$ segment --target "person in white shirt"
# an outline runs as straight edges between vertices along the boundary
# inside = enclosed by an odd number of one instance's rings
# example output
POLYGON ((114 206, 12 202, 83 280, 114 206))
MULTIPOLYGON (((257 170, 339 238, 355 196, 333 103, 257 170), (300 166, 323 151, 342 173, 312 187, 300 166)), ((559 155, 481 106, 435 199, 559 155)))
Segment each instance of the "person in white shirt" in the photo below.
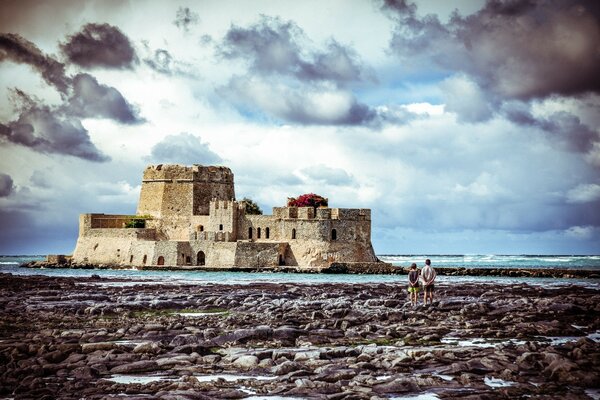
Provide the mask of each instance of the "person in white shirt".
POLYGON ((426 259, 425 263, 425 267, 421 271, 421 279, 423 283, 423 287, 424 291, 423 295, 424 297, 424 304, 427 305, 428 298, 430 305, 433 301, 434 283, 436 277, 436 273, 433 267, 431 267, 431 259, 426 259))

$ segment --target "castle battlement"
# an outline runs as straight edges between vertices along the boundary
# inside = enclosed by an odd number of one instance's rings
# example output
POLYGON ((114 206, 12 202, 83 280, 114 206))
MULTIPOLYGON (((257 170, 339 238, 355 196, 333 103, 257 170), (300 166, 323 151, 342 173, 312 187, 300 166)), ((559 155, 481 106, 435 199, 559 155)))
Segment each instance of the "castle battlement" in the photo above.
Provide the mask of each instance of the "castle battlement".
POLYGON ((273 207, 273 217, 281 219, 306 219, 329 220, 365 221, 371 221, 371 209, 365 209, 334 208, 322 207, 316 208, 310 207, 273 207))
POLYGON ((149 166, 144 170, 142 182, 163 182, 178 183, 193 182, 233 184, 233 174, 229 168, 220 166, 204 166, 196 164, 191 166, 159 164, 149 166))
POLYGON ((335 262, 368 263, 377 262, 371 243, 371 214, 370 209, 294 207, 274 207, 271 215, 245 215, 245 201, 235 201, 234 176, 228 167, 195 165, 189 166, 161 164, 149 166, 144 170, 137 215, 83 214, 80 218, 80 232, 73 258, 75 262, 114 264, 123 266, 158 265, 187 265, 221 267, 271 267, 276 266, 325 267, 335 262))

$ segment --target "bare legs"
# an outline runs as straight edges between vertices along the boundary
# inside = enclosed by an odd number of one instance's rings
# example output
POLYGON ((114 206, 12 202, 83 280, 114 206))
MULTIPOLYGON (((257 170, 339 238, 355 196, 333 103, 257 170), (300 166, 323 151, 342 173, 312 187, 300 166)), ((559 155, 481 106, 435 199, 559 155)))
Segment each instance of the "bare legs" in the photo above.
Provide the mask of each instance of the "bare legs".
POLYGON ((415 289, 414 291, 410 293, 410 297, 411 303, 413 306, 417 305, 418 301, 418 293, 415 289))
POLYGON ((424 305, 427 305, 429 299, 429 304, 432 304, 433 300, 433 288, 425 286, 424 288, 423 297, 424 305))

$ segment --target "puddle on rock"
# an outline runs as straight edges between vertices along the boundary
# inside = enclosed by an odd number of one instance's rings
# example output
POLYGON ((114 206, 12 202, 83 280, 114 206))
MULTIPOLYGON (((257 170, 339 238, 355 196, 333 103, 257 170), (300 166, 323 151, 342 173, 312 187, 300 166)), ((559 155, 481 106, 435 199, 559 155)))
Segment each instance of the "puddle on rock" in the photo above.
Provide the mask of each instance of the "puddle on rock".
POLYGON ((433 393, 421 393, 423 394, 416 395, 396 397, 391 397, 390 400, 438 400, 440 399, 437 394, 433 393))
POLYGON ((267 376, 258 376, 246 375, 224 374, 215 374, 211 375, 193 375, 199 382, 208 382, 215 381, 219 379, 222 379, 229 382, 233 382, 239 380, 273 380, 277 377, 267 376))
POLYGON ((117 383, 124 384, 147 384, 160 381, 176 381, 180 379, 179 377, 168 376, 160 375, 112 375, 111 377, 103 378, 103 379, 117 383))
POLYGON ((490 348, 499 347, 497 346, 510 344, 517 345, 521 345, 526 343, 526 341, 517 339, 499 339, 501 340, 490 338, 469 338, 465 339, 456 337, 444 337, 439 341, 444 344, 455 345, 462 347, 469 347, 490 348))
POLYGON ((501 379, 492 377, 487 377, 487 375, 484 379, 484 384, 492 388, 509 387, 514 385, 516 383, 507 381, 501 379))
POLYGON ((594 400, 600 400, 600 389, 586 389, 584 392, 587 396, 594 400))
POLYGON ((437 373, 433 373, 432 376, 440 378, 445 381, 451 381, 455 378, 453 376, 449 375, 439 374, 437 373))
POLYGON ((223 315, 228 313, 228 311, 225 311, 221 312, 179 312, 174 314, 179 315, 181 315, 179 316, 194 318, 196 317, 213 316, 223 315))

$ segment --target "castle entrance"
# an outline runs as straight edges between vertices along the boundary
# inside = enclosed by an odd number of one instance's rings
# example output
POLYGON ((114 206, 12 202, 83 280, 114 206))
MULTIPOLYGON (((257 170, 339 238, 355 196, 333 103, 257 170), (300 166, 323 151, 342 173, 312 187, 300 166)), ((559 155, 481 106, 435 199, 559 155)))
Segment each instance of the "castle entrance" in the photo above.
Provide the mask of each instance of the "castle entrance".
POLYGON ((197 254, 197 264, 198 266, 202 266, 205 265, 205 254, 203 251, 199 251, 197 254))
POLYGON ((157 261, 157 265, 164 265, 164 258, 163 256, 159 256, 157 261))

